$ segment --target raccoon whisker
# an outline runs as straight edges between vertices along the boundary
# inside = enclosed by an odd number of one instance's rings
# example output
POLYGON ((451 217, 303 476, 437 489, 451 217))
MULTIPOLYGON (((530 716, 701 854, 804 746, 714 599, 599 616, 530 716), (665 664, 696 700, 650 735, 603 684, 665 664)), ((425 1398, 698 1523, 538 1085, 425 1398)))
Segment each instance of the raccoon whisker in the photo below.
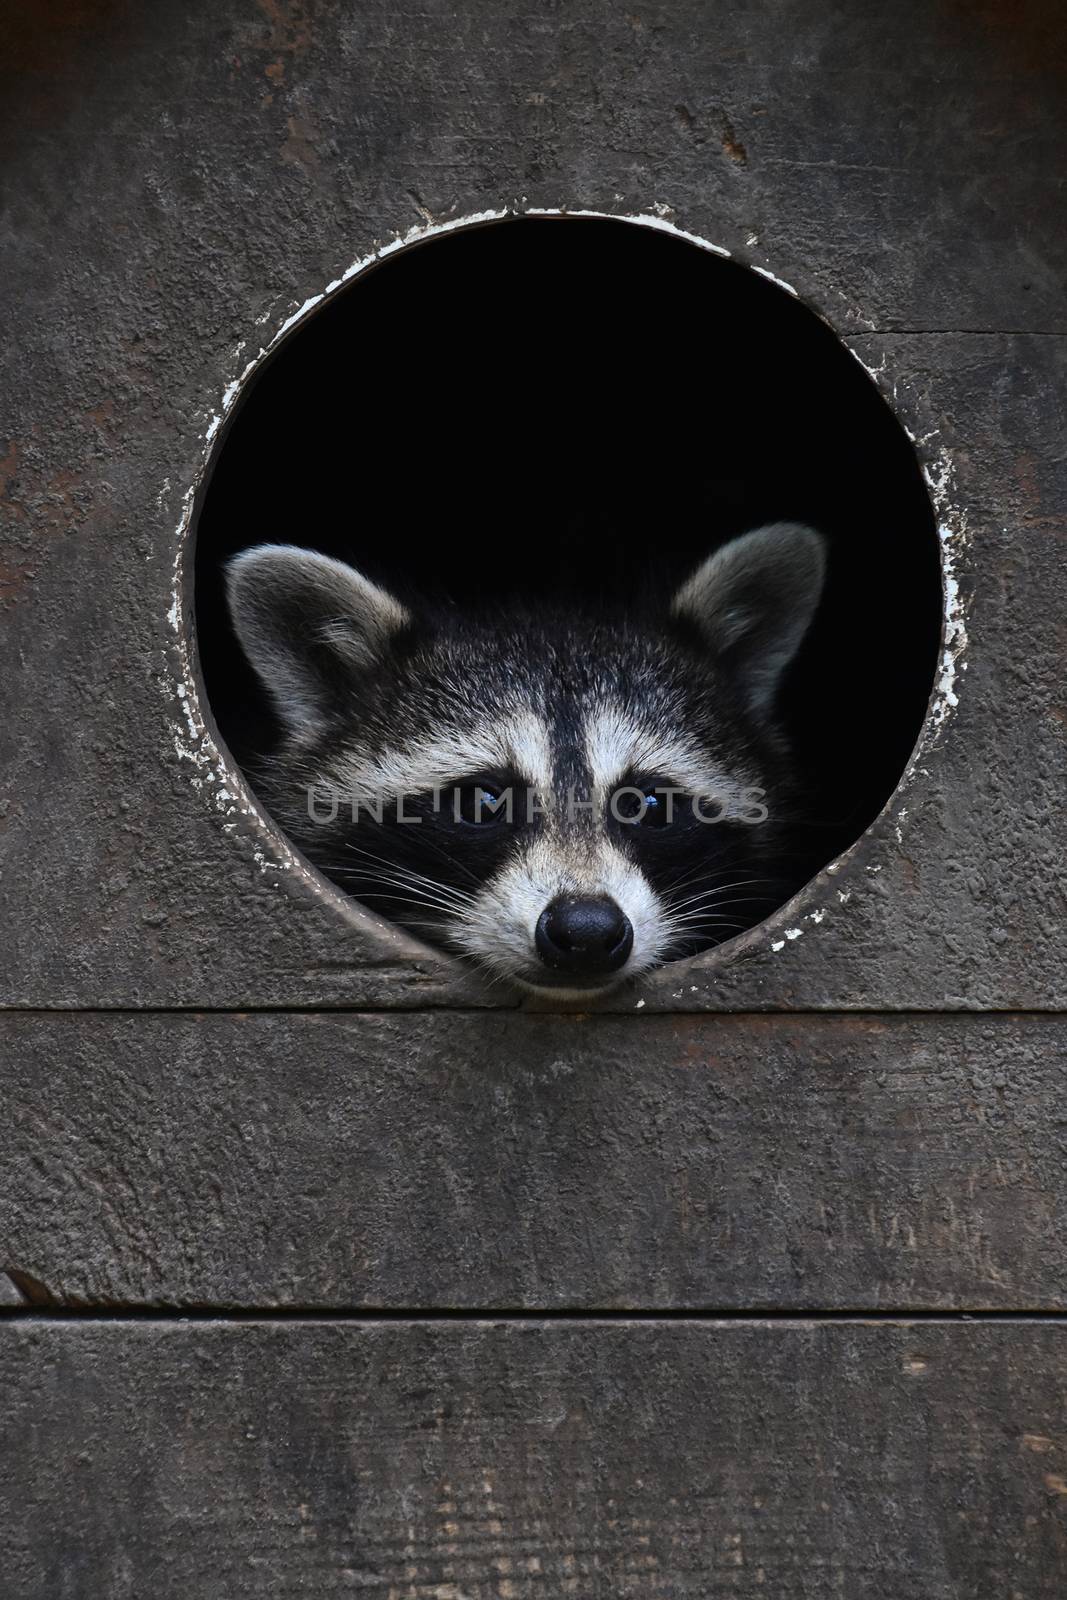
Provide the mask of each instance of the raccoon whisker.
MULTIPOLYGON (((726 903, 723 907, 713 906, 706 908, 696 908, 683 914, 686 917, 699 918, 707 914, 713 913, 717 915, 726 910, 732 910, 735 917, 744 916, 748 912, 754 909, 757 913, 766 914, 773 902, 753 902, 739 901, 726 903)), ((759 921, 759 915, 754 919, 759 921)), ((749 921, 753 920, 750 915, 749 921)))
MULTIPOLYGON (((419 873, 397 861, 393 861, 350 844, 348 847, 369 861, 375 863, 391 872, 402 874, 406 881, 418 882, 461 897, 466 892, 455 885, 445 883, 443 880, 419 873)), ((359 867, 348 866, 344 870, 359 871, 359 867)), ((471 879, 479 888, 477 879, 471 879)))
POLYGON ((758 906, 761 901, 723 901, 723 905, 717 901, 709 901, 703 906, 690 906, 685 910, 677 910, 667 906, 667 914, 673 922, 683 922, 695 917, 721 917, 726 910, 734 910, 734 915, 738 906, 758 906))
POLYGON ((732 917, 724 917, 709 908, 685 913, 678 917, 667 918, 672 926, 682 926, 693 927, 740 920, 736 915, 732 917))
MULTIPOLYGON (((400 893, 392 892, 389 888, 379 889, 372 886, 356 888, 352 891, 356 899, 369 900, 382 899, 437 910, 450 915, 460 915, 467 908, 464 903, 451 901, 425 894, 400 893)), ((410 886, 394 884, 393 888, 410 888, 410 886)))
POLYGON ((439 922, 428 920, 423 920, 405 917, 403 924, 405 928, 413 929, 424 928, 432 931, 439 936, 441 932, 441 926, 439 922))
POLYGON ((468 942, 453 935, 446 929, 444 933, 448 948, 461 955, 492 985, 514 981, 513 976, 506 966, 499 964, 493 957, 480 953, 471 947, 468 942))
POLYGON ((502 970, 494 965, 492 961, 485 957, 475 956, 469 951, 465 951, 466 957, 490 985, 498 985, 509 982, 514 982, 512 974, 506 969, 502 970))
POLYGON ((690 904, 705 900, 710 901, 714 899, 722 903, 721 896, 734 889, 747 888, 768 880, 752 879, 738 880, 732 883, 707 888, 693 895, 680 900, 671 899, 669 903, 672 909, 680 909, 690 904))
POLYGON ((369 883, 378 882, 389 883, 418 890, 428 890, 436 894, 454 899, 457 903, 470 904, 474 898, 444 883, 415 874, 410 875, 395 866, 386 869, 379 867, 366 867, 361 864, 318 862, 320 870, 351 878, 361 879, 369 883))
POLYGON ((476 874, 464 862, 447 850, 437 841, 430 837, 426 837, 421 842, 430 849, 450 866, 457 869, 479 889, 482 887, 481 882, 476 874))
POLYGON ((334 868, 335 875, 350 880, 348 891, 357 899, 382 898, 407 898, 412 904, 425 904, 457 915, 467 911, 473 903, 470 897, 452 893, 443 886, 426 886, 380 872, 370 875, 357 867, 334 868), (388 888, 406 891, 406 896, 387 894, 388 888))
POLYGON ((665 881, 663 887, 665 893, 684 888, 696 881, 706 882, 711 878, 720 875, 715 873, 709 874, 704 865, 701 863, 665 881))
POLYGON ((734 900, 736 901, 718 903, 713 901, 702 905, 695 905, 679 912, 669 907, 666 914, 671 922, 685 922, 711 918, 721 918, 723 912, 733 910, 735 918, 739 913, 736 908, 758 906, 764 902, 748 900, 734 900))
POLYGON ((718 866, 710 870, 706 863, 701 862, 666 882, 665 889, 684 887, 688 883, 698 879, 710 884, 743 866, 750 865, 748 858, 741 856, 734 856, 720 862, 718 866))
POLYGON ((415 871, 400 863, 353 846, 348 847, 375 864, 374 870, 366 869, 355 863, 334 864, 333 870, 354 874, 366 871, 368 876, 387 881, 402 882, 413 885, 424 885, 439 893, 447 894, 468 904, 473 898, 457 887, 415 871))
POLYGON ((749 925, 735 919, 711 917, 704 918, 681 919, 668 925, 668 932, 685 932, 692 935, 697 929, 717 927, 721 929, 728 928, 735 928, 740 929, 749 925))
POLYGON ((417 872, 395 859, 368 850, 349 841, 343 847, 365 859, 386 867, 390 870, 401 872, 408 876, 422 878, 429 883, 439 881, 417 872))
POLYGON ((691 953, 726 942, 730 938, 747 930, 748 924, 744 923, 722 925, 716 929, 701 929, 666 930, 665 950, 669 953, 666 959, 674 959, 687 953, 691 953))
POLYGON ((442 928, 441 922, 404 917, 403 927, 413 929, 424 928, 439 939, 444 939, 448 949, 464 954, 469 964, 491 985, 497 985, 509 980, 510 974, 506 971, 497 970, 491 959, 468 950, 465 945, 453 939, 447 926, 442 928))
MULTIPOLYGON (((706 886, 687 898, 699 898, 711 896, 720 896, 735 889, 752 887, 764 880, 757 879, 741 879, 726 883, 706 886)), ((679 904, 685 903, 684 899, 680 901, 676 900, 672 903, 679 904)))
MULTIPOLYGON (((419 846, 431 849, 449 865, 459 871, 480 889, 480 881, 467 865, 448 852, 438 843, 426 834, 420 834, 419 846)), ((378 861, 390 867, 396 867, 401 865, 390 858, 378 855, 348 840, 345 848, 372 860, 378 861)), ((411 870, 400 866, 400 870, 406 871, 411 870)), ((425 881, 436 881, 431 878, 425 881)))
POLYGON ((385 889, 369 887, 356 892, 356 898, 371 900, 385 899, 394 902, 438 910, 454 914, 459 908, 446 901, 439 900, 429 896, 404 894, 385 889))
POLYGON ((676 903, 682 903, 676 898, 680 891, 686 889, 695 889, 696 894, 724 894, 736 888, 756 888, 763 886, 770 893, 774 891, 775 880, 768 877, 749 877, 717 882, 709 879, 705 873, 698 871, 684 882, 664 885, 662 890, 664 897, 676 903))
POLYGON ((731 898, 725 898, 715 892, 706 895, 689 897, 686 901, 669 903, 670 912, 679 912, 704 905, 716 909, 732 906, 756 906, 774 903, 774 897, 767 895, 742 895, 731 898))
POLYGON ((467 893, 441 881, 397 867, 368 866, 358 863, 344 865, 339 869, 348 875, 364 878, 368 881, 388 882, 430 892, 451 898, 461 903, 470 903, 473 898, 467 893))

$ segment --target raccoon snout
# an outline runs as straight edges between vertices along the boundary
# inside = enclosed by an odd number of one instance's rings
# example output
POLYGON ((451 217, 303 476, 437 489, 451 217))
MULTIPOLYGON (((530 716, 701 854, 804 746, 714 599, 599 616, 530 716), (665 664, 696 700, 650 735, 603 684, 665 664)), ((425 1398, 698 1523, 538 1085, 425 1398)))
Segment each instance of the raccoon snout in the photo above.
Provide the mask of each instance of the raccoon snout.
POLYGON ((535 942, 538 956, 545 965, 555 970, 592 975, 617 971, 628 960, 633 944, 633 929, 629 919, 611 898, 565 896, 553 901, 542 913, 536 925, 535 942))

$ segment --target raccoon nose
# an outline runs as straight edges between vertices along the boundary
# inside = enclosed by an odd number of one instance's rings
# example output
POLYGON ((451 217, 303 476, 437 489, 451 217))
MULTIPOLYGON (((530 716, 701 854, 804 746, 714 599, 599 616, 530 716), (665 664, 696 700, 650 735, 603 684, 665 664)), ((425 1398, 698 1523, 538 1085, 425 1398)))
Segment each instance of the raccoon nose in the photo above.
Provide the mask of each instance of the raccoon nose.
POLYGON ((621 968, 629 956, 633 943, 633 931, 630 921, 611 898, 564 896, 552 902, 539 917, 535 934, 535 945, 541 961, 550 968, 584 974, 610 973, 621 968))

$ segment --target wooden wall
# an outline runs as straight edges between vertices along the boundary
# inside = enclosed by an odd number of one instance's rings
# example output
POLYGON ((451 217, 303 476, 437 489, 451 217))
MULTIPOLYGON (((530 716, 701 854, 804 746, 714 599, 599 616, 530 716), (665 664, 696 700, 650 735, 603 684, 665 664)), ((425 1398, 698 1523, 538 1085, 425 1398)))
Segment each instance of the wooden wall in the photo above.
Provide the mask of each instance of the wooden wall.
POLYGON ((375 1594, 387 1600, 755 1596, 856 1600, 1052 1600, 1067 1584, 1067 1255, 1065 679, 1065 32, 1051 2, 792 0, 611 6, 306 0, 49 0, 12 7, 4 27, 0 547, 0 851, 0 1320, 3 1591, 24 1600, 375 1594), (852 345, 920 442, 958 591, 932 716, 903 791, 848 857, 733 952, 667 968, 586 1015, 519 1006, 355 909, 304 871, 230 771, 199 697, 188 589, 188 519, 228 383, 310 295, 406 231, 512 206, 655 215, 789 281, 852 345))

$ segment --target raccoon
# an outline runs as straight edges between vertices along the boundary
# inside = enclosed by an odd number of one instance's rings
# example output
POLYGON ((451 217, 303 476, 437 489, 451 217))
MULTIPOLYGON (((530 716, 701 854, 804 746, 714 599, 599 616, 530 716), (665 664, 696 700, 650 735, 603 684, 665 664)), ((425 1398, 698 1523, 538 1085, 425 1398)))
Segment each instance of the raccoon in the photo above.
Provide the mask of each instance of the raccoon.
POLYGON ((252 777, 264 801, 311 862, 345 890, 417 936, 474 960, 490 978, 565 996, 589 995, 662 963, 721 942, 757 922, 794 890, 803 813, 796 766, 776 715, 779 690, 818 605, 824 582, 824 538, 806 526, 781 521, 744 534, 711 554, 674 593, 660 615, 594 615, 514 609, 495 616, 461 615, 408 605, 345 563, 295 546, 260 545, 231 559, 225 576, 236 634, 281 723, 281 739, 252 777))

